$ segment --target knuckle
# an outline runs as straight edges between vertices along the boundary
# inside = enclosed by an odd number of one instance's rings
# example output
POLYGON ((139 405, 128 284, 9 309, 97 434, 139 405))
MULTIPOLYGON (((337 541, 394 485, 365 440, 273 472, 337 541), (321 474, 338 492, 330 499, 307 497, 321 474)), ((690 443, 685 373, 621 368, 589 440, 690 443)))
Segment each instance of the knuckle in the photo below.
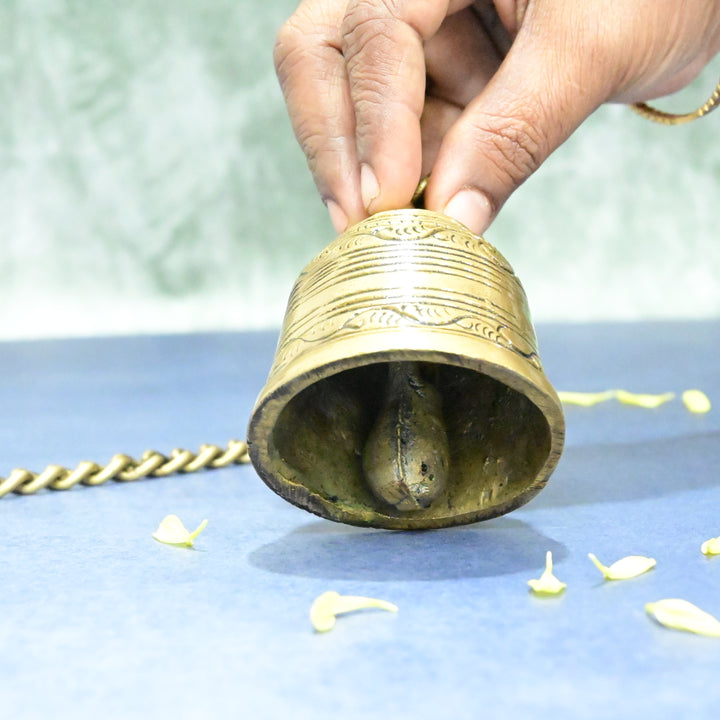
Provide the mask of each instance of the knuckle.
POLYGON ((538 169, 546 154, 545 150, 546 142, 542 132, 529 120, 515 117, 511 118, 494 116, 485 116, 475 121, 478 131, 478 140, 484 153, 497 168, 499 172, 510 179, 514 187, 518 186, 530 175, 538 169))
MULTIPOLYGON (((341 33, 343 40, 343 50, 347 57, 351 57, 378 44, 382 47, 386 47, 386 43, 393 41, 392 26, 400 21, 389 6, 387 0, 357 0, 348 5, 342 24, 341 33)), ((382 53, 375 53, 378 57, 382 53)))
POLYGON ((319 166, 323 166, 329 162, 331 158, 341 158, 345 150, 345 138, 327 134, 318 130, 315 125, 298 125, 296 131, 297 139, 304 154, 309 167, 315 173, 319 166))
POLYGON ((305 155, 305 160, 320 194, 324 198, 330 198, 335 196, 334 189, 346 182, 351 170, 348 164, 348 156, 346 138, 327 134, 307 129, 298 134, 298 141, 305 155))
POLYGON ((323 137, 322 134, 304 127, 300 126, 297 131, 298 141, 305 156, 308 164, 313 169, 317 166, 318 160, 326 138, 323 137))
POLYGON ((356 28, 360 28, 379 19, 386 18, 394 15, 391 0, 352 0, 347 5, 343 22, 343 31, 351 31, 356 28))
POLYGON ((276 37, 273 52, 273 58, 276 72, 281 81, 290 74, 290 68, 295 64, 294 58, 302 53, 304 42, 305 33, 297 24, 292 17, 279 30, 276 37))

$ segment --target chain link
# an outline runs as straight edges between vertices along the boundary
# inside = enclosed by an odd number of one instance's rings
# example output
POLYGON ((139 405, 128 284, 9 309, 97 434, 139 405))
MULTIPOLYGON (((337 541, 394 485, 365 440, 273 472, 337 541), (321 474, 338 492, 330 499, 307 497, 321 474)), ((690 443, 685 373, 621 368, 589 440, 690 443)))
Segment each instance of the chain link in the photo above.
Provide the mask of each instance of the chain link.
POLYGON ((682 114, 669 113, 652 107, 644 103, 636 103, 630 106, 635 112, 645 118, 661 124, 670 125, 677 125, 689 122, 700 118, 716 109, 720 104, 720 82, 719 82, 710 98, 699 108, 693 112, 682 114))
POLYGON ((0 478, 0 498, 9 494, 30 495, 46 488, 53 490, 67 490, 78 484, 92 486, 101 485, 110 480, 121 482, 130 482, 147 477, 162 477, 182 473, 192 473, 205 469, 219 469, 235 464, 244 464, 249 462, 247 442, 230 440, 225 448, 209 444, 202 444, 197 453, 182 449, 174 449, 168 457, 154 450, 147 450, 138 461, 125 454, 115 454, 105 466, 89 461, 82 461, 73 469, 53 464, 49 465, 39 474, 20 468, 15 469, 5 478, 0 478))

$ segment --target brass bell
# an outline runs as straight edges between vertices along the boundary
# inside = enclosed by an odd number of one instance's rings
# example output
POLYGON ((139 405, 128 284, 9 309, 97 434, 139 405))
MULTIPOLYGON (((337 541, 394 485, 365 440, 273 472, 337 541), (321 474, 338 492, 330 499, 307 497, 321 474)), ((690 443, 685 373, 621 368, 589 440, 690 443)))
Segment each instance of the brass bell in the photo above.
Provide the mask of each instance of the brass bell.
POLYGON ((501 515, 527 502, 543 488, 560 457, 564 438, 564 417, 557 395, 543 372, 524 291, 508 262, 494 247, 449 217, 420 208, 378 213, 342 233, 304 269, 292 290, 273 366, 251 416, 248 435, 250 459, 267 485, 289 502, 329 519, 355 525, 397 529, 434 528, 468 523, 501 515))

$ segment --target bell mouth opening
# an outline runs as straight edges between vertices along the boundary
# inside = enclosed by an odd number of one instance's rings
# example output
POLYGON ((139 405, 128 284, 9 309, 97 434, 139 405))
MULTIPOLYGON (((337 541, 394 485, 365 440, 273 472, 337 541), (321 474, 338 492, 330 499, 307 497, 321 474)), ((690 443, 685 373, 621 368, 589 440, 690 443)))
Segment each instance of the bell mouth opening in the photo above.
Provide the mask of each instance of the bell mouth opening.
MULTIPOLYGON (((386 432, 377 426, 386 406, 393 362, 375 362, 324 376, 291 397, 279 413, 267 441, 271 473, 261 473, 274 490, 290 501, 327 518, 357 525, 403 529, 440 527, 468 523, 501 515, 530 500, 544 485, 554 462, 548 467, 552 449, 552 429, 544 412, 522 391, 511 385, 523 386, 511 372, 505 378, 503 369, 493 365, 479 369, 434 362, 413 361, 424 382, 431 386, 439 401, 438 415, 446 436, 446 480, 430 500, 409 509, 403 503, 391 504, 370 483, 366 448, 371 439, 386 432)), ((438 431, 437 425, 425 429, 431 440, 438 431)))

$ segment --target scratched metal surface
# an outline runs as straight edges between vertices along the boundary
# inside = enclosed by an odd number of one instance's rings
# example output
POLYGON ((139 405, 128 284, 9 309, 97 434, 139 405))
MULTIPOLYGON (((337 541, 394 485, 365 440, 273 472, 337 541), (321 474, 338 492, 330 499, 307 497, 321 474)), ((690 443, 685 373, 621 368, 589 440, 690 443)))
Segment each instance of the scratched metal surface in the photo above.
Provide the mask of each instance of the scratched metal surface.
MULTIPOLYGON (((465 528, 410 533, 363 530, 330 523, 300 511, 269 492, 249 466, 196 475, 0 500, 0 718, 174 717, 333 718, 400 717, 715 718, 720 694, 716 678, 720 641, 661 629, 644 615, 645 602, 681 596, 720 616, 720 562, 700 555, 699 543, 720 533, 720 380, 717 363, 720 323, 540 326, 541 355, 557 388, 591 390, 617 386, 651 393, 700 386, 716 401, 710 414, 693 417, 677 401, 650 411, 610 403, 590 409, 569 408, 567 450, 548 487, 530 505, 505 517, 465 528), (360 613, 340 619, 332 633, 317 636, 309 626, 308 609, 315 596, 328 589, 383 598, 399 604, 400 613, 360 613), (655 556, 658 568, 634 580, 606 585, 585 555, 590 550, 608 563, 630 553, 655 556), (150 538, 160 519, 174 511, 190 526, 207 517, 210 523, 191 551, 160 545, 150 538), (569 585, 564 597, 542 600, 529 595, 526 580, 539 575, 546 550, 554 552, 557 575, 569 585)), ((139 454, 148 446, 163 450, 240 436, 273 354, 275 334, 218 334, 0 344, 0 466, 39 469, 49 462, 73 463, 84 458, 103 460, 118 451, 139 454)))

